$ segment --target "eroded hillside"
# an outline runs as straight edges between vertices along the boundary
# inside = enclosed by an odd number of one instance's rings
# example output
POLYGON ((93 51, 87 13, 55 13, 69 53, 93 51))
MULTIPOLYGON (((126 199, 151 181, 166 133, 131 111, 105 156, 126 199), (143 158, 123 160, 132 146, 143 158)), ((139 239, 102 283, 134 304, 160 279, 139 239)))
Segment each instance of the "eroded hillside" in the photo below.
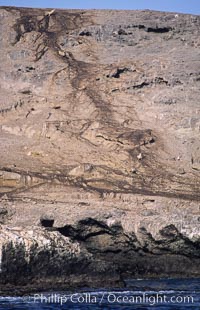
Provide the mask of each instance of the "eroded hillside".
MULTIPOLYGON (((200 17, 188 15, 147 11, 96 11, 35 9, 0 7, 0 28, 1 32, 0 49, 1 66, 0 71, 0 182, 1 201, 2 245, 8 244, 11 239, 16 245, 19 239, 25 246, 24 252, 30 252, 30 246, 37 244, 37 250, 32 249, 34 257, 54 240, 58 251, 54 259, 55 275, 59 274, 57 263, 60 259, 60 246, 66 254, 70 263, 65 267, 67 277, 71 272, 69 266, 75 257, 90 268, 88 274, 92 274, 97 267, 97 283, 102 281, 100 275, 104 270, 114 281, 123 274, 142 275, 168 274, 168 263, 172 269, 171 274, 199 275, 199 253, 200 147, 199 137, 200 131, 200 17), (113 272, 109 264, 111 256, 116 265, 113 272), (67 249, 69 242, 74 250, 69 254, 67 249), (188 271, 192 259, 193 269, 188 271)), ((3 272, 8 274, 5 283, 14 281, 4 266, 3 272)), ((3 254, 8 255, 9 249, 3 254)))

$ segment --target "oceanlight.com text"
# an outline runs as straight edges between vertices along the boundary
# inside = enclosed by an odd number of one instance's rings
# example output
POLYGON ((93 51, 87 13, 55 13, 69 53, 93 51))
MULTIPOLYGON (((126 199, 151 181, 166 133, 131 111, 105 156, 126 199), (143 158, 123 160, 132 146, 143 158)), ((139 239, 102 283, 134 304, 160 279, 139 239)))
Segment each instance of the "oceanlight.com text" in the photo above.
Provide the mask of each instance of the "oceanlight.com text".
POLYGON ((120 295, 120 292, 102 292, 96 293, 93 292, 89 293, 80 293, 61 295, 63 294, 51 294, 47 295, 41 294, 36 294, 31 297, 24 297, 24 300, 30 298, 34 303, 53 304, 57 304, 62 305, 67 303, 70 304, 130 304, 142 305, 143 304, 152 306, 158 304, 162 305, 163 304, 191 304, 195 302, 193 296, 189 296, 177 295, 175 296, 162 294, 158 293, 154 294, 150 294, 144 293, 136 295, 132 292, 127 293, 123 292, 120 295))

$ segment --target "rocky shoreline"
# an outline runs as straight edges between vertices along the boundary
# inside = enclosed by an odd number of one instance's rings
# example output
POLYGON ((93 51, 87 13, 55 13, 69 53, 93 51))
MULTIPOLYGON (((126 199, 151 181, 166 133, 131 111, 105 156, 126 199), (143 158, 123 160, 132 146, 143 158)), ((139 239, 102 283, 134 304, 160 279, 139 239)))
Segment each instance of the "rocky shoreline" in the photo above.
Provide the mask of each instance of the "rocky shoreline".
POLYGON ((172 277, 176 278, 199 277, 199 259, 200 255, 199 246, 199 240, 193 241, 180 233, 174 225, 168 225, 159 231, 160 236, 155 239, 143 226, 138 230, 138 234, 124 232, 122 225, 114 220, 110 221, 100 221, 92 218, 88 218, 78 222, 75 226, 67 225, 61 228, 39 228, 33 227, 32 230, 20 230, 16 228, 1 227, 1 241, 10 240, 2 247, 1 268, 1 275, 0 279, 1 287, 1 294, 20 294, 30 292, 45 290, 71 290, 76 288, 91 287, 95 288, 124 287, 127 279, 134 278, 165 278, 172 277))

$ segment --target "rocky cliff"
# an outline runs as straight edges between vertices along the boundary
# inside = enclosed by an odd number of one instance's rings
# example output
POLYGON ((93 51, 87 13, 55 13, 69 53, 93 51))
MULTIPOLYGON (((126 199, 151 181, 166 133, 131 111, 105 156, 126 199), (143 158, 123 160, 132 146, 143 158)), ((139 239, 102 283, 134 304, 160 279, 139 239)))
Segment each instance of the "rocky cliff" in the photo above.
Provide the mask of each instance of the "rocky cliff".
POLYGON ((0 283, 10 291, 12 287, 53 288, 79 286, 111 286, 123 285, 125 280, 132 277, 200 277, 200 190, 200 141, 200 17, 188 15, 147 11, 97 11, 36 9, 0 7, 0 62, 0 216, 1 227, 0 242, 1 264, 0 283))

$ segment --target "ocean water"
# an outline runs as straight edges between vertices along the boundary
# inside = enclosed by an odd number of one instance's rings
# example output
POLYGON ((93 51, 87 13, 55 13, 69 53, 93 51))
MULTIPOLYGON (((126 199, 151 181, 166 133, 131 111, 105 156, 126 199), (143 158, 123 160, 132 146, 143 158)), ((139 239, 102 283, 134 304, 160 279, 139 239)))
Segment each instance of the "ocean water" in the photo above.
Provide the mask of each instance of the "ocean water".
POLYGON ((77 292, 61 291, 63 292, 45 292, 22 297, 14 297, 10 296, 0 297, 0 309, 29 310, 64 310, 72 309, 76 310, 91 309, 95 310, 100 309, 118 309, 161 310, 200 310, 200 279, 162 279, 158 280, 128 280, 126 289, 115 289, 111 288, 106 290, 91 290, 83 289, 77 292))

